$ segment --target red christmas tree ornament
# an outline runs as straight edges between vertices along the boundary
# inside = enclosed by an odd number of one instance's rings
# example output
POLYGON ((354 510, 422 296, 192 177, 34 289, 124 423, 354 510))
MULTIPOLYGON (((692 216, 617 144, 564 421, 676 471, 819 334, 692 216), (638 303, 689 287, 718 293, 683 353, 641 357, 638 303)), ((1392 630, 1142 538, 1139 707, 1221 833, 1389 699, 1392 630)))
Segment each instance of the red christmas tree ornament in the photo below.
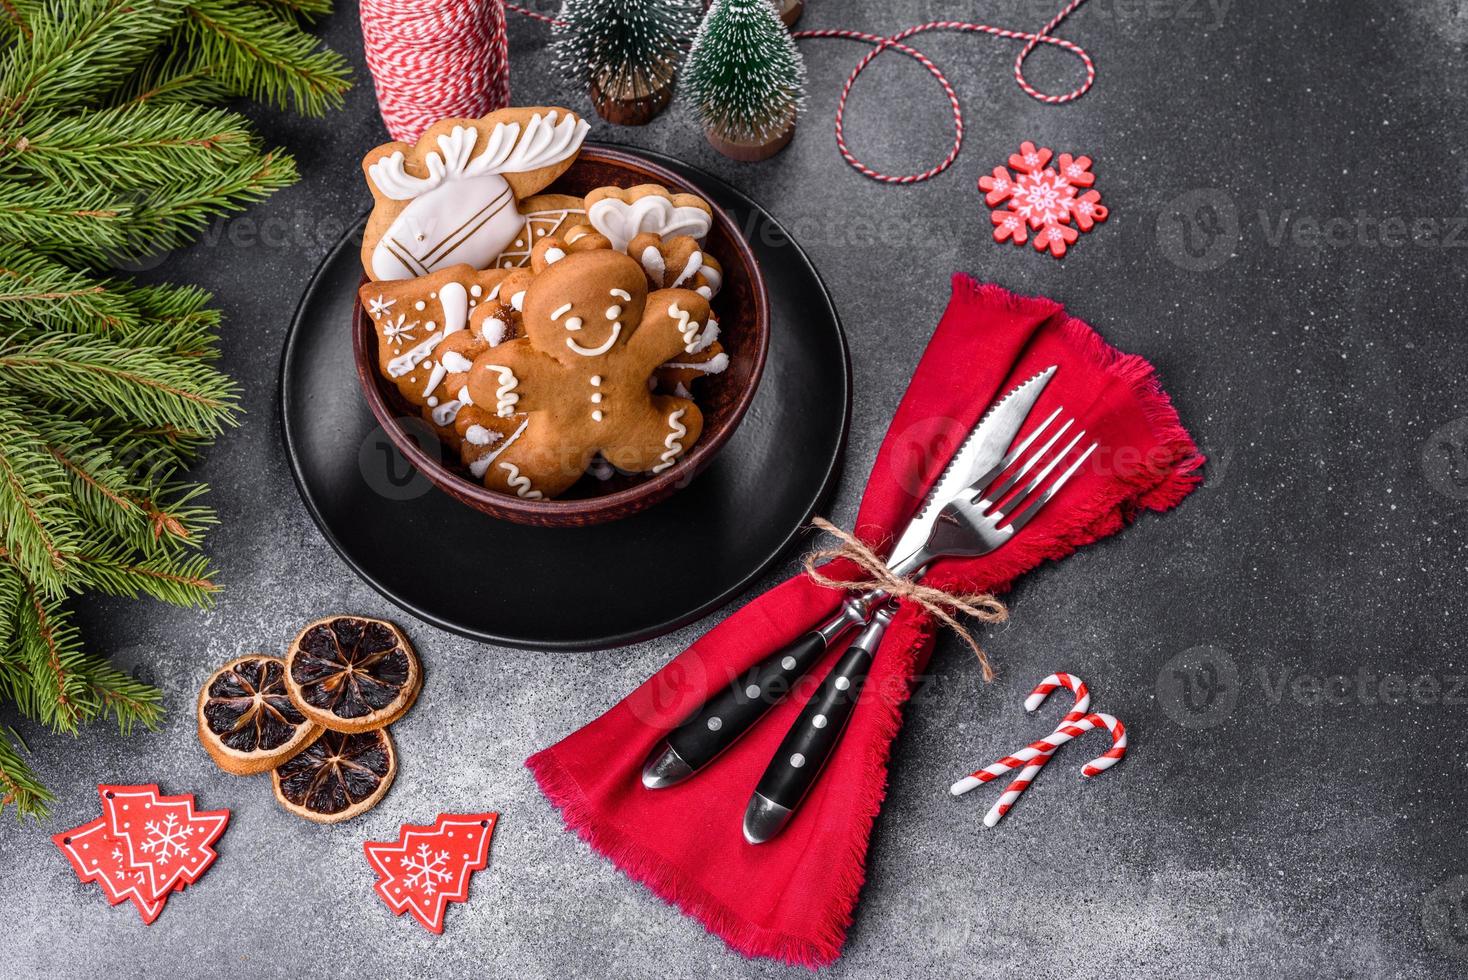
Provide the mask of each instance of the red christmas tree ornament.
POLYGON ((107 833, 107 820, 100 817, 77 828, 54 835, 52 840, 65 855, 82 882, 96 882, 101 888, 109 904, 114 906, 124 901, 131 901, 146 925, 151 924, 163 909, 167 897, 155 899, 143 891, 145 879, 144 872, 127 865, 122 842, 107 833))
POLYGON ((441 935, 448 901, 462 902, 467 899, 470 875, 487 866, 490 843, 498 815, 491 812, 476 814, 441 814, 433 826, 403 825, 397 843, 366 841, 364 849, 368 862, 379 875, 374 889, 396 916, 408 911, 428 930, 441 935))
POLYGON ((986 192, 985 201, 990 206, 994 241, 1022 245, 1029 239, 1031 230, 1038 230, 1033 239, 1034 248, 1060 259, 1082 232, 1088 232, 1098 223, 1105 221, 1109 213, 1096 190, 1086 190, 1096 182, 1090 157, 1061 154, 1054 167, 1048 166, 1052 158, 1051 150, 1026 141, 1008 160, 1009 168, 995 167, 992 174, 979 178, 979 188, 986 192))
POLYGON ((229 810, 207 811, 195 810, 193 796, 160 796, 156 785, 141 786, 99 785, 107 835, 120 841, 122 857, 128 867, 143 873, 138 887, 150 901, 160 901, 182 884, 195 882, 218 856, 212 846, 224 831, 229 819, 229 810))

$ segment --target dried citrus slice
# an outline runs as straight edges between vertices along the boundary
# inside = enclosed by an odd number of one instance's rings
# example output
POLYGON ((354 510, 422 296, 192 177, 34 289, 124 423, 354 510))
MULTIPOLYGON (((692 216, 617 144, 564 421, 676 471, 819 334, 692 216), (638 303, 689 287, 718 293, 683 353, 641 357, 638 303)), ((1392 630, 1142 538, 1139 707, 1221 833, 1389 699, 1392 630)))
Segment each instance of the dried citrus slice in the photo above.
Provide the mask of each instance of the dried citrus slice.
POLYGON ((342 616, 320 619, 306 626, 292 643, 286 655, 288 687, 293 700, 310 720, 330 730, 352 733, 373 730, 397 720, 414 704, 421 685, 421 668, 417 657, 403 632, 389 622, 364 617, 342 616))
POLYGON ((199 695, 197 714, 199 739, 209 754, 223 770, 238 775, 251 775, 271 770, 298 753, 322 732, 322 727, 311 722, 290 699, 285 682, 286 664, 282 659, 260 655, 250 655, 230 661, 209 677, 199 695))
POLYGON ((274 792, 279 803, 290 812, 319 823, 336 823, 350 819, 376 806, 391 785, 398 769, 393 742, 385 729, 354 734, 326 731, 302 751, 272 772, 274 792))

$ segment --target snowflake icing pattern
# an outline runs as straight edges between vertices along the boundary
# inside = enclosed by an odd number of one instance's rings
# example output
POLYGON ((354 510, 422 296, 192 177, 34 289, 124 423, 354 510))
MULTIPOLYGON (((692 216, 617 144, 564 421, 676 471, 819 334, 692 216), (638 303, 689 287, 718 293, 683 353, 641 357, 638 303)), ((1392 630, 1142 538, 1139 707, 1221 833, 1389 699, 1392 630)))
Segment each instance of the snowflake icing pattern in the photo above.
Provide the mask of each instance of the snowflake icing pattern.
POLYGON ((447 868, 449 853, 443 849, 434 854, 427 843, 422 843, 419 847, 416 855, 404 855, 402 862, 403 869, 409 872, 403 879, 405 885, 410 888, 422 888, 425 894, 431 896, 435 893, 437 883, 448 881, 453 877, 447 868))
POLYGON ((1108 209, 1100 203, 1100 192, 1088 190, 1095 182, 1091 158, 1060 154, 1055 167, 1048 166, 1053 152, 1027 141, 1008 159, 1009 169, 1001 166, 979 180, 979 188, 986 192, 985 201, 992 209, 993 236, 996 242, 1010 241, 1016 245, 1026 244, 1031 229, 1038 229, 1033 239, 1035 250, 1048 252, 1056 258, 1063 257, 1068 246, 1075 243, 1080 232, 1089 232, 1095 224, 1106 221, 1108 209))
POLYGON ((398 301, 395 299, 385 299, 384 296, 380 295, 369 301, 369 313, 374 317, 379 319, 384 315, 390 315, 390 308, 398 301))
POLYGON ((405 325, 406 314, 399 314, 395 322, 389 316, 382 324, 383 334, 396 348, 401 347, 403 340, 412 341, 414 337, 413 331, 418 327, 418 321, 414 321, 405 325))
POLYGON ((196 831, 191 824, 179 824, 176 814, 169 812, 163 821, 148 821, 145 826, 147 838, 140 846, 142 851, 151 855, 154 861, 161 864, 168 860, 170 856, 182 857, 187 851, 188 837, 196 831))

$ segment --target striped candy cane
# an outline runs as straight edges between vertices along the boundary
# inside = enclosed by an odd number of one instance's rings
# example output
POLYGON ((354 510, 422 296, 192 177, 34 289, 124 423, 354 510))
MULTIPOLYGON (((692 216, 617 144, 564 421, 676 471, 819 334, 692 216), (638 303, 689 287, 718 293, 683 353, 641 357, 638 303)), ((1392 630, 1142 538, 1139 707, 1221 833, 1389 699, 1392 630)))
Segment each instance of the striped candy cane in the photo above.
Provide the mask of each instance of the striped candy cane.
MULTIPOLYGON (((1053 673, 1040 682, 1025 700, 1024 709, 1033 714, 1056 689, 1064 688, 1072 692, 1075 699, 1072 709, 1062 718, 1055 731, 1059 732, 1061 726, 1080 721, 1088 713, 1090 701, 1089 691, 1082 680, 1068 673, 1053 673)), ((1022 767, 1032 760, 1036 760, 1033 767, 1036 772, 1049 760, 1050 751, 1034 747, 1043 744, 1037 742, 1015 754, 1003 758, 954 784, 949 790, 953 796, 961 795, 1014 769, 1022 767)))
POLYGON ((1124 725, 1113 716, 1103 713, 1084 714, 1089 705, 1089 695, 1082 681, 1069 674, 1053 674, 1040 683, 1026 701, 1026 710, 1034 712, 1052 691, 1064 686, 1076 695, 1076 706, 1051 734, 953 784, 949 791, 955 797, 1020 767, 1020 772, 984 817, 984 825, 994 827, 1032 782, 1059 746, 1095 728, 1104 728, 1112 735, 1112 746, 1103 754, 1082 767, 1082 778, 1091 778, 1116 764, 1125 755, 1127 740, 1124 725))

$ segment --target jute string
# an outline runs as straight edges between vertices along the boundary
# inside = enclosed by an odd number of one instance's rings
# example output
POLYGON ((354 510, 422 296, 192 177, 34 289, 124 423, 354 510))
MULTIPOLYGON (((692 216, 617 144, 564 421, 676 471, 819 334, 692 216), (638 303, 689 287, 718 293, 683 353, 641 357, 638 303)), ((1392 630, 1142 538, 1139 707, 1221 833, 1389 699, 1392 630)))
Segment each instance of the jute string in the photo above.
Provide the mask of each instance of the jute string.
POLYGON ((840 542, 839 546, 817 550, 804 557, 805 572, 817 584, 834 589, 867 592, 879 589, 895 599, 919 606, 940 623, 954 632, 975 654, 980 664, 985 681, 991 681, 995 675, 989 660, 968 628, 955 618, 955 613, 963 613, 985 624, 997 624, 1007 620, 1008 612, 1004 604, 990 593, 953 591, 930 586, 894 574, 880 557, 853 535, 817 516, 813 518, 813 526, 840 542), (819 566, 839 557, 857 565, 866 576, 852 580, 833 579, 821 572, 819 566))

